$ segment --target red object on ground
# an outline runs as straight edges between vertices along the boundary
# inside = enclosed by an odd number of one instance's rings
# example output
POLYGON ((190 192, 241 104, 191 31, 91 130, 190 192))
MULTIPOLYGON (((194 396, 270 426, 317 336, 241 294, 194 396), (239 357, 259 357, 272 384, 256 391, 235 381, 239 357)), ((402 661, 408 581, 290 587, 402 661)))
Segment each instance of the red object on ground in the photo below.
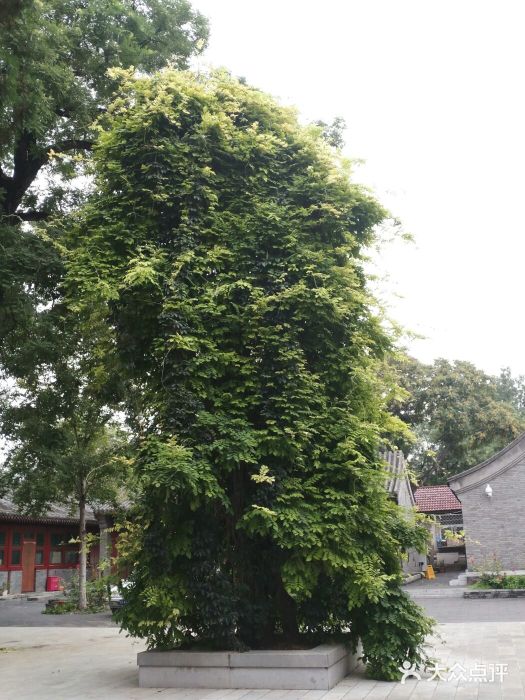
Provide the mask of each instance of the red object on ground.
POLYGON ((47 577, 46 586, 46 591, 50 592, 59 591, 60 589, 60 577, 56 576, 49 576, 47 577))

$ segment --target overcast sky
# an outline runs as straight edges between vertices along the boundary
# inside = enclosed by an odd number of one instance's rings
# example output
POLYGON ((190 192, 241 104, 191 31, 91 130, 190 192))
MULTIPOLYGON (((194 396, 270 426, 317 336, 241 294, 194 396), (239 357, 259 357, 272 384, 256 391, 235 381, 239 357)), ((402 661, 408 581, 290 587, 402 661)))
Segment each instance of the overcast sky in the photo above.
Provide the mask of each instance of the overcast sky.
POLYGON ((382 274, 390 277, 381 284, 393 318, 426 338, 410 343, 411 352, 424 361, 439 357, 466 359, 491 372, 508 365, 516 373, 525 373, 525 320, 522 313, 525 251, 524 223, 525 145, 524 73, 525 65, 525 3, 517 1, 449 0, 328 0, 313 2, 306 0, 193 0, 193 4, 211 19, 211 40, 203 62, 224 67, 299 109, 304 121, 342 116, 348 124, 346 154, 366 162, 355 170, 356 179, 369 185, 415 238, 414 245, 399 243, 386 247, 377 263, 382 274))

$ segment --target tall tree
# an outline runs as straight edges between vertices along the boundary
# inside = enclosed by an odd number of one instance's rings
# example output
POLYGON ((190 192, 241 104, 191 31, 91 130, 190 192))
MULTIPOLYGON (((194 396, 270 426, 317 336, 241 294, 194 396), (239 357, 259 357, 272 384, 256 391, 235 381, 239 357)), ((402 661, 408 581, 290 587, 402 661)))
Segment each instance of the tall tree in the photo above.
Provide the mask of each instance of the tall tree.
POLYGON ((72 299, 85 314, 104 312, 116 339, 116 353, 123 375, 138 388, 146 409, 136 465, 143 492, 135 517, 142 523, 134 555, 134 565, 121 618, 125 630, 146 637, 151 646, 176 646, 194 639, 223 646, 262 646, 280 639, 293 644, 300 632, 322 637, 349 629, 362 638, 372 672, 394 678, 403 659, 419 660, 428 622, 399 588, 401 549, 415 540, 422 546, 425 536, 386 495, 378 444, 393 422, 385 410, 379 367, 391 343, 372 311, 361 256, 385 212, 369 194, 350 182, 336 151, 325 142, 319 127, 300 128, 294 112, 280 107, 264 94, 218 73, 207 79, 169 71, 152 79, 127 79, 106 123, 96 150, 97 190, 81 214, 71 239, 67 285, 72 299))
POLYGON ((124 433, 114 419, 114 405, 119 381, 116 376, 107 376, 94 349, 101 341, 93 324, 88 335, 80 336, 70 314, 62 314, 59 306, 43 314, 51 317, 33 327, 32 342, 25 345, 24 352, 18 353, 9 367, 11 382, 4 388, 0 424, 2 435, 8 439, 7 458, 0 477, 0 486, 9 492, 24 513, 39 514, 54 502, 67 503, 79 516, 79 607, 86 608, 87 539, 86 509, 89 504, 111 503, 117 497, 126 477, 126 462, 122 458, 126 442, 124 433), (12 377, 16 374, 24 378, 12 383, 12 377))
POLYGON ((444 483, 451 476, 482 461, 503 447, 525 429, 525 416, 521 408, 523 392, 519 379, 513 380, 509 371, 503 371, 499 378, 489 375, 468 362, 439 359, 429 366, 410 358, 406 358, 398 364, 399 382, 408 391, 408 399, 399 401, 391 408, 395 414, 411 426, 416 436, 416 443, 409 448, 411 463, 423 483, 432 484, 444 483))

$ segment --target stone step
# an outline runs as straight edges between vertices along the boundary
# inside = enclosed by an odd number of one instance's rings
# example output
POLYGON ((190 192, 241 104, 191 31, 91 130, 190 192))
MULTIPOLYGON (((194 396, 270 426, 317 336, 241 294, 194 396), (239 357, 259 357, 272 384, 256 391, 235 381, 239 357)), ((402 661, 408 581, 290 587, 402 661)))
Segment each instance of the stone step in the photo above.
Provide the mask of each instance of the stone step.
POLYGON ((412 589, 408 589, 407 592, 414 598, 456 598, 463 597, 464 590, 460 587, 454 588, 436 588, 420 589, 416 590, 412 589))

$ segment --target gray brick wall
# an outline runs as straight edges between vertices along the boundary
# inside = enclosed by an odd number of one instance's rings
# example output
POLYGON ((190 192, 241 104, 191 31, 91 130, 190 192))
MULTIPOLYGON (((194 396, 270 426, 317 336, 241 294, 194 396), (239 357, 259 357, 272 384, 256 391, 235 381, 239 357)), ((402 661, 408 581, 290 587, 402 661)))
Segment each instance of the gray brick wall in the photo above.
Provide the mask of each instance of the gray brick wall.
POLYGON ((485 495, 485 482, 465 492, 458 494, 463 506, 463 518, 466 537, 466 549, 469 569, 477 568, 482 561, 494 556, 500 561, 503 569, 525 569, 525 511, 523 500, 525 492, 525 462, 515 465, 489 481, 493 491, 492 499, 485 495))
POLYGON ((47 574, 47 570, 37 570, 35 578, 35 592, 39 593, 45 591, 46 585, 47 574))
POLYGON ((9 571, 9 594, 21 593, 22 577, 22 571, 9 571))

